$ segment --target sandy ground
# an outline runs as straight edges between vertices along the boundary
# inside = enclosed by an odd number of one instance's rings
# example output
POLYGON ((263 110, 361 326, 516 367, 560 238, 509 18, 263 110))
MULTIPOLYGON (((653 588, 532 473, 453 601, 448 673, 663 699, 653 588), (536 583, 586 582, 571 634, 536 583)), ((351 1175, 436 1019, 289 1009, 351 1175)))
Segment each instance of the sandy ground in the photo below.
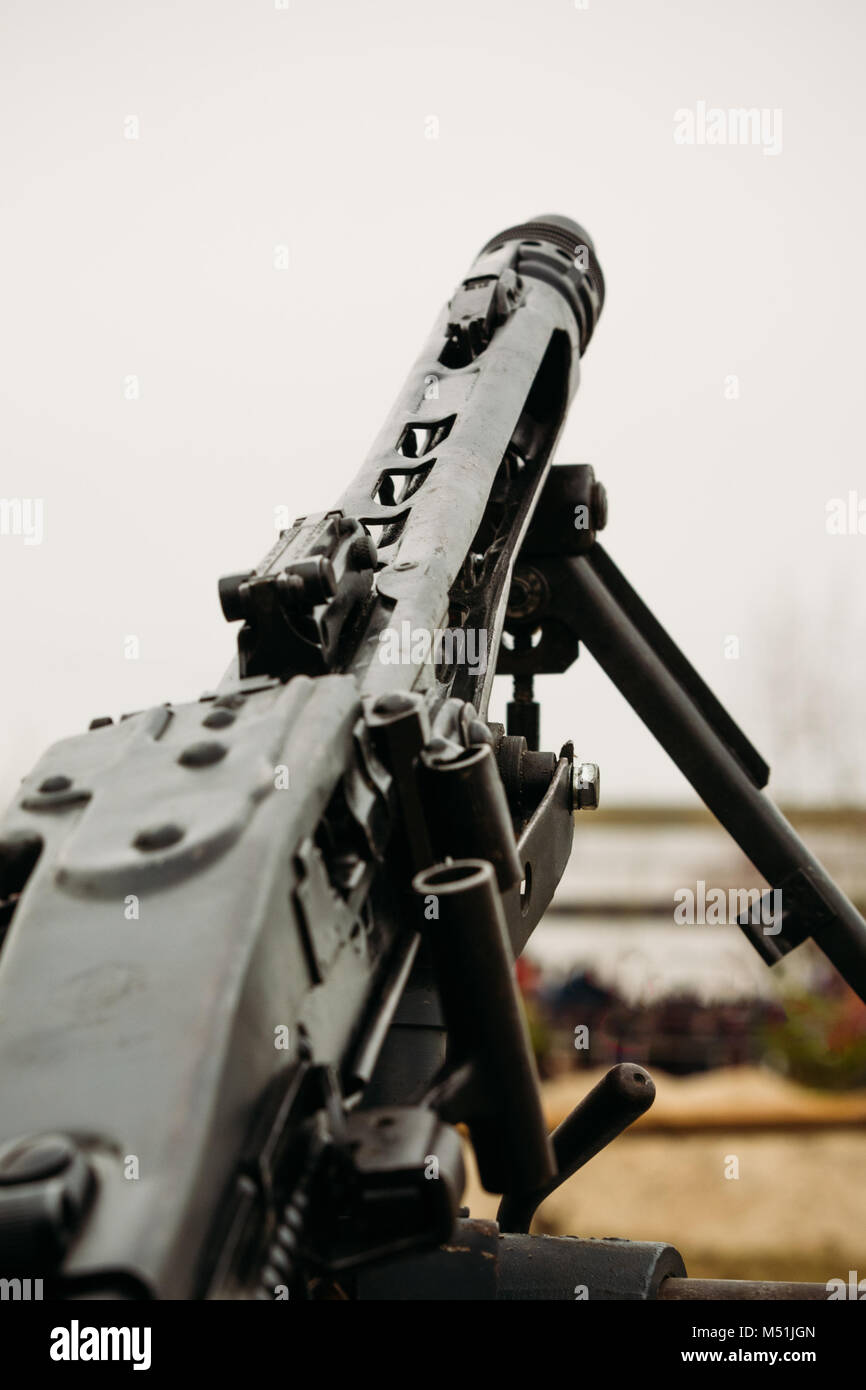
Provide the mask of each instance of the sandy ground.
MULTIPOLYGON (((863 1093, 841 1097, 842 1109, 827 1114, 835 1100, 806 1091, 768 1073, 742 1069, 682 1080, 655 1075, 658 1091, 655 1120, 618 1138, 540 1207, 533 1230, 548 1233, 667 1241, 679 1249, 692 1277, 791 1279, 822 1282, 854 1269, 866 1276, 866 1098, 863 1093)), ((596 1078, 585 1073, 560 1078, 544 1087, 548 1120, 555 1124, 596 1078)), ((465 1199, 474 1217, 495 1217, 497 1199, 482 1191, 470 1159, 470 1178, 465 1199)))

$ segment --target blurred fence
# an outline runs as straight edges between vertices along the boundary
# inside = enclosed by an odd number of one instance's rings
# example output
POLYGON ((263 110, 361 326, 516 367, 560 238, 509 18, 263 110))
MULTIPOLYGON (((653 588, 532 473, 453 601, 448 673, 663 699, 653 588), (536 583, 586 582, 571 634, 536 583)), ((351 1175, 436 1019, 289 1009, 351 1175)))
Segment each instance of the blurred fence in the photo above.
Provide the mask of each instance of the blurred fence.
MULTIPOLYGON (((737 895, 768 886, 713 818, 703 811, 635 806, 578 817, 573 855, 551 908, 532 939, 521 967, 521 978, 540 1063, 547 1076, 572 1067, 607 1065, 626 1058, 676 1074, 747 1064, 766 1064, 810 1085, 837 1089, 866 1084, 866 1008, 837 977, 819 950, 808 944, 769 971, 732 919, 737 895), (701 920, 683 921, 677 909, 690 895, 699 905, 714 901, 701 920)), ((866 814, 857 808, 788 813, 793 823, 861 911, 866 903, 866 814)))

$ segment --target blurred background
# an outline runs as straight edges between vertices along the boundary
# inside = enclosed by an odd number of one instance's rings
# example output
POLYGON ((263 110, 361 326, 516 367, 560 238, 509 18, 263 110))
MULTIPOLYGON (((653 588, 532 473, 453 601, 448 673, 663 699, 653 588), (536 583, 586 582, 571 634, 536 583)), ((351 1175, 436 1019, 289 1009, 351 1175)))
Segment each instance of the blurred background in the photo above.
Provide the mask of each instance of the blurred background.
MULTIPOLYGON (((355 471, 443 301, 482 243, 501 227, 548 210, 576 217, 592 235, 607 278, 607 301, 557 457, 592 463, 610 493, 607 548, 773 767, 770 790, 862 910, 866 752, 861 723, 866 682, 866 480, 862 434, 865 188, 859 170, 865 107, 866 11, 855 0, 671 1, 660 8, 631 0, 442 0, 437 6, 304 0, 83 0, 75 6, 6 0, 0 19, 2 187, 2 498, 7 501, 0 537, 0 586, 5 654, 0 792, 6 800, 46 745, 100 716, 196 696, 219 677, 234 647, 216 601, 217 577, 256 563, 287 518, 329 506, 355 471), (682 143, 683 116, 750 108, 772 117, 772 141, 682 143)), ((651 1114, 541 1210, 545 1229, 672 1240, 694 1274, 825 1279, 866 1267, 865 1013, 816 953, 800 952, 771 976, 732 925, 677 925, 672 910, 678 888, 761 886, 587 654, 566 677, 539 681, 545 748, 569 739, 602 769, 602 810, 579 821, 573 864, 521 970, 552 1122, 615 1059, 639 1060, 657 1075, 660 1096, 651 1114)))

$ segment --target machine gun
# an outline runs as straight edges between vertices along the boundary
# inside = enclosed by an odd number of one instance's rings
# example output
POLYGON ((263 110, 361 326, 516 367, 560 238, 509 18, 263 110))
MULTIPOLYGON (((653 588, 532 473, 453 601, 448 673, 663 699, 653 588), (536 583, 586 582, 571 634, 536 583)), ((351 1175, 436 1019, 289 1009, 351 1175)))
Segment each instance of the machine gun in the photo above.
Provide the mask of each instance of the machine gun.
POLYGON ((668 1245, 528 1235, 536 1205, 646 1109, 654 1097, 650 1075, 628 1062, 615 1068, 550 1136, 512 965, 550 902, 571 851, 575 812, 598 804, 598 768, 575 758, 573 746, 541 752, 534 675, 566 671, 584 643, 772 887, 782 892, 783 916, 770 934, 750 918, 740 924, 770 965, 811 934, 862 998, 866 998, 866 924, 762 792, 769 769, 599 546, 607 499, 590 466, 550 463, 604 299, 604 280, 590 237, 572 220, 547 215, 501 232, 485 246, 439 318, 362 470, 330 511, 299 517, 255 568, 220 582, 224 616, 240 623, 237 658, 218 687, 197 701, 94 722, 88 732, 53 745, 22 785, 0 831, 0 1270, 43 1278, 53 1298, 459 1298, 632 1299, 695 1295, 678 1252, 668 1245), (460 1205, 464 1179, 461 1125, 468 1129, 484 1187, 503 1196, 498 1223, 473 1221, 460 1205), (505 728, 486 718, 494 673, 514 679, 505 728))

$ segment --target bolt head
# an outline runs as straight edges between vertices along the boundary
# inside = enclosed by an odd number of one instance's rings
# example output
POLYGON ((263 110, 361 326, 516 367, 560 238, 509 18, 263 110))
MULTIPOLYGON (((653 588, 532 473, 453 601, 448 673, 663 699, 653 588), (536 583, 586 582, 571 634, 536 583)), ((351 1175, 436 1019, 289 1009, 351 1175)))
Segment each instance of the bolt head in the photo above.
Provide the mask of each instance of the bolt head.
POLYGON ((573 774, 573 805, 575 810, 582 810, 587 809, 594 810, 598 808, 600 795, 600 772, 597 764, 587 762, 574 765, 573 774))
POLYGON ((72 780, 68 777, 64 775, 54 775, 43 780, 38 789, 40 793, 47 794, 58 793, 69 789, 72 785, 72 780))
POLYGON ((73 1143, 64 1136, 47 1134, 28 1138, 9 1145, 0 1157, 0 1185, 4 1186, 42 1181, 59 1174, 69 1167, 76 1151, 73 1143))
POLYGON ((204 727, 219 729, 229 727, 234 723, 236 716, 231 709, 224 708, 216 708, 203 719, 202 723, 204 727))
POLYGON ((199 768, 213 765, 224 757, 228 751, 226 745, 215 740, 211 741, 204 740, 190 745, 179 754, 177 761, 182 765, 189 768, 199 768))
POLYGON ((134 847, 144 852, 156 851, 169 848, 180 841, 184 835, 184 830, 179 826, 173 823, 168 823, 151 827, 138 833, 133 842, 134 847))

